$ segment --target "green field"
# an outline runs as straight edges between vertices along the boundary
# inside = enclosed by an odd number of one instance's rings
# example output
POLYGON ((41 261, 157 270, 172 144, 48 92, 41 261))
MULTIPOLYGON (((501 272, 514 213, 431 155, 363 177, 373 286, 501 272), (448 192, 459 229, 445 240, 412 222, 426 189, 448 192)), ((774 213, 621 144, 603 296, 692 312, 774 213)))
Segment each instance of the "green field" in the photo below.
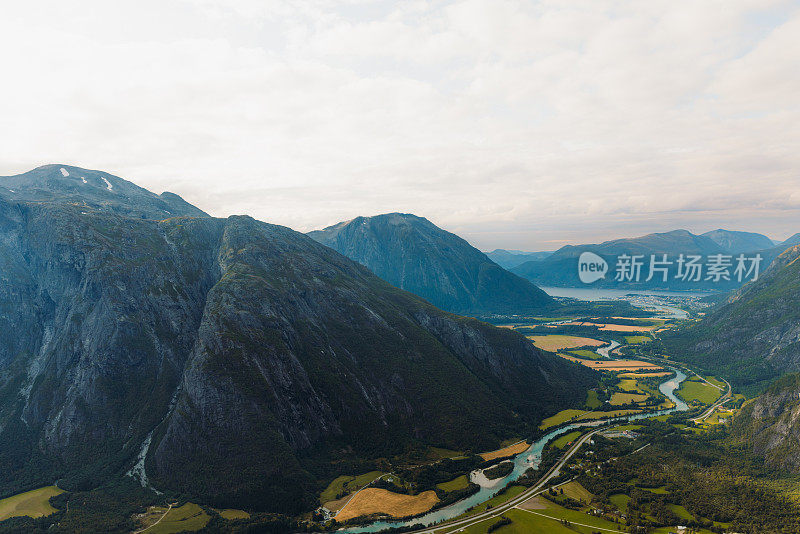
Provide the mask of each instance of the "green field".
POLYGON ((639 335, 635 336, 623 336, 627 344, 639 344, 648 342, 653 340, 650 336, 639 335))
POLYGON ((182 506, 177 508, 172 508, 161 521, 149 528, 147 532, 151 534, 174 534, 182 532, 193 532, 204 528, 211 518, 201 507, 193 503, 187 503, 182 506))
MULTIPOLYGON (((577 532, 584 532, 589 533, 589 530, 581 531, 565 527, 559 523, 550 519, 531 514, 522 510, 517 509, 513 509, 501 515, 513 521, 511 524, 500 528, 494 531, 499 534, 574 534, 577 532)), ((499 520, 498 518, 494 518, 481 522, 459 531, 468 534, 486 534, 488 527, 499 520)), ((445 534, 453 530, 444 528, 436 532, 439 534, 445 534)))
POLYGON ((630 500, 630 496, 623 494, 613 494, 609 496, 609 500, 621 511, 623 512, 627 509, 627 505, 630 500))
POLYGON ((652 493, 659 494, 668 494, 669 492, 667 491, 665 486, 662 486, 654 488, 642 487, 641 486, 638 488, 652 493))
POLYGON ((645 394, 631 393, 627 393, 615 392, 612 396, 610 403, 611 405, 618 406, 631 402, 641 402, 647 400, 650 396, 645 394))
POLYGON ((443 448, 437 447, 430 447, 428 451, 428 457, 437 460, 447 458, 452 458, 463 457, 464 453, 460 451, 451 450, 443 448))
POLYGON ((668 508, 677 516, 682 519, 688 521, 693 521, 694 517, 682 506, 673 504, 667 504, 668 508))
POLYGON ((543 420, 539 427, 541 429, 546 429, 560 424, 569 421, 574 417, 580 416, 585 413, 585 410, 571 409, 565 409, 550 417, 543 420))
POLYGON ((565 508, 551 502, 544 500, 547 506, 545 510, 533 510, 557 520, 551 522, 556 525, 558 520, 564 519, 572 523, 581 523, 595 527, 617 530, 618 524, 607 520, 578 511, 565 508))
POLYGON ((598 392, 595 390, 589 390, 587 393, 587 397, 586 401, 585 406, 590 409, 594 409, 600 407, 602 404, 598 397, 598 392))
POLYGON ((636 379, 622 379, 617 386, 624 391, 636 393, 645 393, 645 391, 641 388, 636 379))
POLYGON ((34 518, 49 515, 58 511, 48 503, 50 498, 64 492, 55 486, 45 487, 19 494, 0 500, 0 522, 12 517, 29 516, 34 518))
MULTIPOLYGON (((541 502, 546 505, 544 509, 526 510, 515 508, 503 513, 502 516, 512 520, 511 524, 493 531, 501 534, 591 534, 597 532, 596 528, 602 528, 617 531, 618 524, 585 513, 567 509, 545 499, 539 498, 541 502), (571 522, 571 526, 565 526, 560 522, 564 519, 571 522), (575 523, 580 523, 587 526, 580 526, 575 523)), ((498 521, 499 517, 481 522, 464 529, 463 532, 470 534, 485 534, 489 526, 498 521)), ((452 532, 452 528, 443 528, 436 533, 452 532)))
POLYGON ((637 409, 621 409, 619 410, 606 411, 592 412, 587 412, 578 419, 579 421, 583 421, 616 417, 640 413, 643 410, 637 409))
POLYGON ((542 430, 556 426, 563 423, 571 421, 575 418, 575 421, 582 421, 598 419, 610 417, 614 417, 638 413, 642 410, 618 410, 599 412, 595 412, 583 410, 571 409, 566 409, 542 421, 539 427, 542 430))
POLYGON ((611 430, 616 431, 622 431, 629 430, 634 431, 643 428, 642 425, 632 424, 628 424, 626 425, 616 426, 611 430))
POLYGON ((709 376, 705 379, 709 382, 721 388, 723 388, 723 390, 727 390, 727 385, 723 381, 711 376, 709 376))
POLYGON ((227 520, 250 519, 250 514, 242 510, 232 509, 220 509, 215 511, 220 514, 221 517, 227 520))
POLYGON ((579 350, 573 350, 567 351, 568 354, 573 355, 577 357, 592 360, 597 360, 603 358, 596 352, 584 349, 579 350))
POLYGON ((696 400, 704 404, 712 404, 721 396, 722 391, 696 378, 692 378, 684 381, 678 391, 679 395, 687 402, 691 402, 696 400))
POLYGON ((504 491, 485 502, 475 506, 473 509, 459 517, 463 517, 476 514, 477 513, 485 511, 490 507, 494 507, 500 505, 524 492, 527 488, 517 485, 511 485, 504 491))
POLYGON ((450 492, 467 488, 469 484, 469 481, 467 475, 462 475, 450 481, 438 484, 436 487, 446 492, 450 492))
POLYGON ((587 490, 579 483, 575 481, 571 481, 559 487, 559 489, 564 491, 564 495, 577 501, 587 504, 591 503, 594 498, 593 494, 587 490))
POLYGON ((568 444, 580 436, 583 433, 579 431, 575 431, 562 435, 552 442, 552 448, 562 449, 568 444))
POLYGON ((383 474, 381 471, 372 471, 370 472, 356 476, 340 476, 333 480, 324 491, 320 494, 320 503, 325 503, 336 499, 342 493, 348 493, 356 491, 377 478, 383 474))

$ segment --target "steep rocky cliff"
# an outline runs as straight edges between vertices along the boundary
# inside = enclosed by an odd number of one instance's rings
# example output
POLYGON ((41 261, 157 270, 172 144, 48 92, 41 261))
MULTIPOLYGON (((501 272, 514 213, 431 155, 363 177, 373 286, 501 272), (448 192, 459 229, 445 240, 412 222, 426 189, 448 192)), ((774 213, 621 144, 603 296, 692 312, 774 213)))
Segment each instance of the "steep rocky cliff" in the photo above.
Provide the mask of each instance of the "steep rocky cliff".
POLYGON ((800 374, 791 374, 783 377, 771 385, 764 393, 748 404, 744 406, 741 412, 733 421, 731 431, 733 439, 750 444, 756 454, 765 458, 766 464, 773 467, 794 472, 800 472, 800 374))
POLYGON ((410 447, 430 444, 462 449, 493 447, 503 438, 533 429, 542 417, 582 400, 595 375, 586 369, 538 351, 519 334, 441 311, 419 298, 388 284, 355 262, 295 231, 244 217, 212 218, 190 206, 189 216, 162 218, 181 204, 160 205, 163 195, 137 194, 134 185, 101 173, 113 186, 100 196, 81 200, 79 193, 58 195, 59 178, 97 176, 79 168, 54 166, 37 174, 54 193, 49 197, 22 197, 19 177, 0 179, 0 347, 0 489, 8 491, 60 479, 64 488, 86 488, 130 471, 161 489, 174 489, 216 505, 297 512, 311 505, 314 480, 329 473, 331 462, 392 456, 410 447))
POLYGON ((484 254, 461 238, 436 226, 424 218, 409 214, 392 213, 370 217, 359 217, 318 231, 310 232, 309 236, 367 267, 380 277, 394 285, 427 299, 436 306, 452 312, 473 315, 551 312, 559 306, 547 294, 531 283, 503 269, 484 254))

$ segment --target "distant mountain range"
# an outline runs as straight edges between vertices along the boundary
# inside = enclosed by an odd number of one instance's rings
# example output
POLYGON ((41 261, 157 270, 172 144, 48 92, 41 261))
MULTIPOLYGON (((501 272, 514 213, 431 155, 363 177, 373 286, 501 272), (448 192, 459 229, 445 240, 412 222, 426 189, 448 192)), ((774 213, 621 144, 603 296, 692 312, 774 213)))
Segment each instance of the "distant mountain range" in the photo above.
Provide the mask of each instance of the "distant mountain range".
POLYGON ((740 286, 755 275, 754 271, 740 280, 735 274, 738 254, 747 254, 748 261, 744 265, 749 272, 752 265, 749 259, 759 253, 762 259, 758 271, 763 271, 784 248, 774 245, 770 239, 760 234, 722 230, 717 230, 701 235, 695 235, 686 230, 677 230, 669 232, 651 234, 635 238, 618 239, 596 244, 563 247, 542 260, 525 262, 511 269, 512 272, 531 281, 540 286, 573 287, 585 287, 579 276, 579 259, 583 253, 589 252, 601 258, 607 266, 606 276, 593 282, 590 287, 680 290, 694 289, 713 290, 729 290, 740 286), (708 271, 708 267, 717 255, 723 255, 722 261, 729 264, 725 270, 727 278, 714 276, 708 271), (630 257, 637 256, 639 265, 637 273, 630 270, 620 273, 619 267, 625 256, 630 257), (693 273, 681 263, 681 254, 685 262, 692 256, 700 256, 696 263, 703 266, 693 273), (651 262, 658 268, 651 273, 650 268, 651 262))
MULTIPOLYGON (((319 487, 339 473, 333 465, 359 465, 434 445, 459 450, 490 450, 506 438, 533 432, 542 418, 568 406, 582 404, 595 373, 539 350, 518 333, 441 311, 419 297, 390 285, 361 265, 298 232, 245 217, 213 218, 173 194, 156 195, 113 175, 64 165, 48 165, 18 176, 0 177, 0 416, 0 491, 6 494, 54 482, 66 490, 86 489, 129 474, 144 483, 216 506, 296 513, 313 508, 319 487)), ((417 276, 413 264, 434 265, 435 282, 452 285, 452 303, 464 306, 515 298, 532 307, 547 307, 551 301, 542 292, 465 248, 459 238, 443 236, 426 220, 393 215, 378 221, 352 222, 397 242, 392 245, 408 250, 407 276, 417 276), (470 260, 461 271, 416 253, 439 248, 470 260), (431 242, 419 243, 419 231, 431 242), (468 279, 472 292, 462 292, 468 279)), ((361 246, 379 256, 381 243, 370 239, 361 246)))
POLYGON ((438 307, 456 313, 472 315, 540 313, 550 311, 558 307, 554 300, 532 283, 505 270, 463 239, 436 226, 424 218, 409 214, 392 213, 370 217, 360 217, 331 226, 322 230, 310 232, 309 236, 367 267, 380 277, 392 284, 422 297, 438 307))
POLYGON ((495 249, 494 251, 488 252, 485 255, 503 268, 510 269, 528 261, 539 261, 553 254, 553 251, 531 252, 526 252, 514 250, 495 249))
POLYGON ((800 245, 787 249, 757 281, 744 286, 723 305, 717 308, 696 325, 664 339, 669 350, 683 360, 727 377, 734 384, 753 393, 783 373, 800 371, 800 265, 800 245))
POLYGON ((701 234, 702 236, 707 237, 717 244, 725 251, 730 254, 746 253, 770 249, 775 246, 772 240, 763 234, 719 229, 701 234))

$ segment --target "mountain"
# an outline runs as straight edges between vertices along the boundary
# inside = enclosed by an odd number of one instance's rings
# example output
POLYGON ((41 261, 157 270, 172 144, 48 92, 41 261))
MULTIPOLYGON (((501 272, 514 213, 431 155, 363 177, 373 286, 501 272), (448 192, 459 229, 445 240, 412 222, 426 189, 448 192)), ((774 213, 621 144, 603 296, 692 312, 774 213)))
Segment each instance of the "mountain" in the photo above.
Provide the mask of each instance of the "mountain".
POLYGON ((540 420, 566 406, 581 404, 595 373, 538 350, 520 334, 441 311, 416 296, 391 286, 357 263, 299 233, 244 216, 215 219, 185 205, 188 216, 161 218, 180 207, 117 177, 73 167, 49 166, 18 177, 0 178, 0 350, 0 491, 6 494, 54 482, 66 490, 87 489, 129 473, 147 484, 217 506, 295 513, 311 508, 321 483, 340 473, 334 467, 394 456, 431 445, 461 450, 489 450, 503 439, 535 430, 540 420), (112 184, 105 194, 96 179, 112 184), (86 177, 87 184, 63 179, 86 177))
POLYGON ((409 214, 391 213, 372 217, 360 217, 309 233, 310 237, 360 263, 391 284, 423 297, 436 306, 455 313, 474 315, 539 313, 557 308, 555 301, 532 283, 508 272, 461 238, 436 226, 424 218, 409 214))
POLYGON ((763 234, 737 231, 732 231, 719 229, 713 231, 707 232, 701 235, 709 238, 716 243, 728 253, 735 254, 753 252, 774 248, 772 240, 763 234))
POLYGON ((663 339, 669 349, 682 359, 729 378, 733 384, 754 392, 782 373, 800 371, 800 308, 797 303, 800 296, 800 246, 795 246, 782 253, 758 280, 745 285, 722 306, 718 307, 698 324, 663 339))
POLYGON ((164 219, 177 216, 208 216, 205 212, 188 203, 178 195, 168 192, 157 195, 128 181, 108 173, 65 165, 54 164, 42 166, 20 175, 0 177, 0 194, 12 202, 41 203, 69 203, 91 210, 100 210, 127 216, 148 219, 164 219))
POLYGON ((800 233, 796 233, 780 244, 782 246, 785 248, 796 245, 800 244, 800 233))
POLYGON ((539 261, 551 255, 553 251, 533 252, 527 252, 512 250, 496 249, 493 251, 485 253, 487 257, 505 269, 510 269, 528 261, 539 261))
MULTIPOLYGON (((733 253, 727 246, 742 247, 744 242, 755 243, 761 240, 739 236, 746 233, 733 232, 711 233, 724 247, 708 235, 696 235, 686 230, 677 230, 669 232, 649 234, 641 237, 618 239, 596 244, 563 247, 541 261, 526 262, 510 270, 540 286, 573 287, 585 286, 579 277, 578 259, 585 252, 590 252, 600 257, 607 265, 606 275, 592 283, 592 287, 663 290, 730 290, 741 286, 743 282, 751 278, 745 277, 740 282, 734 274, 736 265, 733 253), (617 267, 622 255, 639 256, 641 264, 638 276, 617 279, 617 267), (729 255, 728 279, 708 279, 707 265, 718 254, 729 255), (699 264, 703 266, 698 280, 696 276, 681 276, 679 260, 682 254, 686 260, 690 256, 700 256, 699 264), (651 280, 649 268, 652 258, 661 261, 666 253, 669 264, 662 265, 666 270, 666 281, 663 272, 654 270, 651 280)), ((782 250, 769 245, 768 249, 749 252, 748 258, 758 253, 762 256, 761 269, 765 268, 782 250)), ((689 274, 686 269, 681 274, 689 274)))
POLYGON ((769 466, 783 471, 800 472, 800 374, 791 374, 778 379, 762 394, 753 401, 744 405, 741 411, 733 420, 731 426, 731 436, 734 441, 749 445, 758 456, 764 457, 765 463, 769 466))

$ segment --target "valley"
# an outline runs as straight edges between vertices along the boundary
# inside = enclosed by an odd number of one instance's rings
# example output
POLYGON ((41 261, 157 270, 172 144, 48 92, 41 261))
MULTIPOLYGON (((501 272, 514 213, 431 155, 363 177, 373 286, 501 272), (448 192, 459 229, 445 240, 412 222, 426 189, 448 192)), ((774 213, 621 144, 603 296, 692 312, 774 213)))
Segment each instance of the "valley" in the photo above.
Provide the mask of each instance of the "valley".
POLYGON ((755 532, 755 525, 789 519, 782 514, 765 517, 764 503, 795 513, 800 486, 790 473, 798 468, 793 423, 800 386, 789 374, 765 391, 755 388, 794 365, 793 306, 782 297, 793 294, 797 249, 780 254, 763 277, 723 299, 719 294, 630 290, 608 287, 550 289, 550 294, 499 266, 467 242, 420 217, 397 213, 355 219, 307 235, 242 216, 216 219, 172 194, 156 195, 109 173, 56 165, 4 179, 15 187, 0 193, 0 250, 6 277, 0 288, 0 324, 15 334, 0 341, 0 488, 0 532, 235 532, 378 532, 389 529, 420 532, 665 532, 685 524, 699 532, 755 532), (740 334, 748 313, 778 295, 780 301, 768 315, 772 326, 754 337, 780 340, 767 362, 751 366, 743 353, 754 345, 740 334), (742 366, 720 355, 729 346, 742 366))
MULTIPOLYGON (((580 457, 594 460, 593 456, 602 452, 594 446, 598 439, 630 454, 638 454, 663 436, 666 429, 694 436, 716 431, 736 410, 726 410, 722 405, 731 399, 730 388, 725 382, 713 377, 702 377, 661 357, 658 361, 632 360, 613 360, 599 353, 598 347, 608 348, 609 342, 555 332, 550 350, 584 351, 574 358, 590 363, 600 361, 623 363, 603 370, 602 388, 589 391, 584 409, 566 409, 544 420, 539 427, 544 433, 529 446, 523 442, 503 450, 513 455, 514 469, 510 475, 462 501, 411 520, 396 522, 382 520, 366 526, 348 527, 344 532, 375 532, 387 528, 404 528, 416 532, 482 532, 499 521, 493 529, 502 532, 568 532, 618 531, 633 524, 626 515, 631 497, 624 493, 610 495, 604 508, 598 508, 598 498, 575 481, 591 472, 583 462, 574 462, 573 458, 580 457), (429 525, 427 529, 413 530, 418 525, 429 525)), ((637 352, 637 346, 654 338, 626 340, 624 334, 628 329, 614 327, 634 322, 651 323, 638 327, 648 332, 676 327, 669 319, 614 318, 602 323, 599 319, 578 321, 559 320, 557 324, 506 326, 513 329, 551 328, 557 331, 578 327, 592 329, 598 332, 614 332, 622 342, 615 342, 618 355, 637 352)), ((678 504, 669 504, 672 516, 694 524, 700 522, 678 504)), ((475 473, 458 477, 464 484, 475 477, 475 473)), ((483 453, 483 459, 500 459, 500 455, 483 453)), ((543 337, 530 336, 537 345, 543 337)), ((696 532, 713 532, 700 529, 696 532)))

